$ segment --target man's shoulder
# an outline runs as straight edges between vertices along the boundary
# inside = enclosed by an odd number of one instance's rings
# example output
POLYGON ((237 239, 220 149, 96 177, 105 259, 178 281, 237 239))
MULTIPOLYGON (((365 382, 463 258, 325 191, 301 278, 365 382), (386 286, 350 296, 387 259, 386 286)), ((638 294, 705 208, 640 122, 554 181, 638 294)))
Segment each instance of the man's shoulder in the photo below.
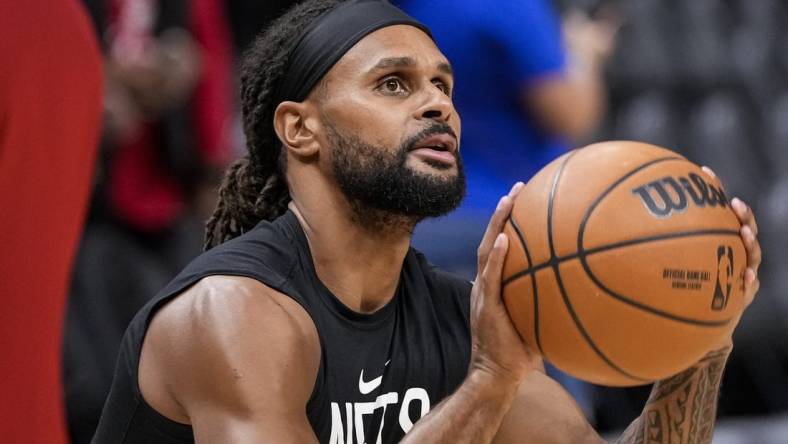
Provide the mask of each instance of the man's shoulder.
POLYGON ((157 410, 168 412, 167 405, 176 405, 182 401, 202 398, 221 403, 233 403, 246 398, 251 389, 238 384, 241 378, 255 380, 293 378, 298 382, 313 380, 320 360, 320 349, 316 328, 301 306, 289 297, 252 278, 235 276, 214 275, 202 279, 157 311, 150 323, 142 351, 140 365, 140 388, 146 400, 157 410), (287 368, 298 368, 297 373, 289 376, 285 374, 287 368))
POLYGON ((220 351, 215 359, 233 358, 226 354, 234 350, 238 353, 237 359, 242 359, 245 352, 261 352, 270 348, 271 341, 304 351, 314 350, 319 342, 315 326, 311 318, 297 301, 281 292, 255 279, 242 276, 212 275, 203 278, 187 289, 161 306, 152 316, 145 337, 145 347, 161 351, 160 357, 179 356, 187 361, 196 361, 210 358, 210 351, 220 351))
POLYGON ((266 321, 275 322, 281 317, 282 322, 297 326, 304 320, 309 320, 308 316, 302 316, 303 308, 290 297, 256 279, 244 276, 216 274, 204 277, 161 308, 156 314, 151 323, 151 329, 158 319, 165 319, 165 326, 171 326, 176 329, 183 328, 195 328, 203 330, 214 328, 219 330, 255 328, 267 325, 266 321))
POLYGON ((269 341, 309 349, 318 343, 317 333, 311 319, 300 305, 290 297, 252 278, 237 276, 214 275, 203 278, 159 309, 151 319, 145 342, 161 352, 160 356, 172 356, 179 353, 188 362, 195 364, 207 359, 233 359, 227 353, 238 352, 237 359, 243 359, 244 353, 249 352, 257 353, 268 348, 269 341), (218 355, 211 358, 211 350, 219 351, 218 355))

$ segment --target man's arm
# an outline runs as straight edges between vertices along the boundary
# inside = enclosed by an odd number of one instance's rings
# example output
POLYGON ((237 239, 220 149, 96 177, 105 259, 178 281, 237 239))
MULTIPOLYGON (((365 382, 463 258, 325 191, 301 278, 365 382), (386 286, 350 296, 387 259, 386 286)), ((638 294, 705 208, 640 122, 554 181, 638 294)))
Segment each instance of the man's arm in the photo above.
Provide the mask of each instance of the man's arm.
POLYGON ((725 347, 708 354, 696 364, 688 369, 670 378, 658 382, 653 389, 643 412, 626 430, 616 443, 631 444, 648 442, 671 443, 707 443, 711 442, 715 422, 718 393, 725 363, 732 347, 725 347))
POLYGON ((567 52, 567 61, 562 71, 544 74, 524 84, 521 92, 522 102, 529 115, 539 123, 542 129, 551 134, 561 136, 573 141, 581 139, 596 127, 605 114, 606 90, 603 77, 604 64, 611 52, 617 25, 611 22, 591 20, 579 13, 574 13, 563 22, 563 30, 567 52))
MULTIPOLYGON (((690 368, 672 377, 656 383, 642 413, 615 442, 619 444, 662 443, 710 443, 714 427, 719 386, 730 347, 711 352, 690 368)), ((603 442, 588 422, 572 398, 557 382, 540 372, 534 371, 526 376, 493 441, 498 444, 524 442, 546 444, 550 443, 599 444, 603 442)))
POLYGON ((573 141, 580 140, 596 128, 604 114, 606 96, 604 85, 601 79, 600 69, 574 62, 565 73, 543 77, 525 86, 521 94, 523 104, 529 116, 537 121, 541 129, 548 133, 573 141))
POLYGON ((235 277, 217 276, 204 279, 160 310, 152 321, 144 341, 140 364, 139 383, 145 400, 158 411, 173 420, 191 424, 197 443, 317 442, 306 415, 305 407, 314 387, 320 356, 318 336, 313 323, 306 313, 295 301, 252 279, 235 277))
POLYGON ((586 419, 580 408, 570 394, 557 382, 545 374, 542 369, 527 374, 519 387, 516 399, 505 417, 493 441, 494 444, 518 443, 526 442, 534 444, 599 444, 603 441, 586 419))

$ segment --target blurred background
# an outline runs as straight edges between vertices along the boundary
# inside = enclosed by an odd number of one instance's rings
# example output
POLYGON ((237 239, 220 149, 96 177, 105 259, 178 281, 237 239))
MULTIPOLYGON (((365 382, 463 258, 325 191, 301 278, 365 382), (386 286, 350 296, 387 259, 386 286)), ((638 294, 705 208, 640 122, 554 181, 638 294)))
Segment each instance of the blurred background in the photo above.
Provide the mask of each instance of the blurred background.
MULTIPOLYGON (((788 443, 788 162, 788 4, 778 0, 504 0, 477 2, 476 10, 462 11, 474 2, 431 0, 394 1, 433 28, 439 44, 455 66, 458 110, 464 116, 463 152, 469 173, 469 200, 454 217, 424 223, 413 242, 435 262, 464 275, 473 275, 474 252, 497 197, 517 179, 525 180, 563 150, 600 140, 635 139, 667 147, 717 171, 731 196, 740 196, 756 210, 764 253, 760 295, 741 320, 723 383, 715 443, 788 443), (521 16, 500 26, 519 26, 517 33, 479 38, 461 17, 477 17, 479 6, 501 12, 514 5, 521 16), (509 172, 481 147, 495 133, 522 144, 500 153, 509 172)), ((73 443, 89 443, 110 385, 121 337, 133 314, 202 249, 202 225, 213 209, 217 184, 226 165, 245 150, 239 122, 237 68, 241 54, 260 30, 295 2, 284 0, 83 0, 103 55, 104 82, 103 123, 89 211, 72 271, 64 328, 62 373, 69 435, 73 443)), ((587 385, 555 373, 577 398, 598 431, 614 435, 640 413, 650 388, 612 389, 587 385)), ((506 18, 489 14, 489 23, 506 18)))

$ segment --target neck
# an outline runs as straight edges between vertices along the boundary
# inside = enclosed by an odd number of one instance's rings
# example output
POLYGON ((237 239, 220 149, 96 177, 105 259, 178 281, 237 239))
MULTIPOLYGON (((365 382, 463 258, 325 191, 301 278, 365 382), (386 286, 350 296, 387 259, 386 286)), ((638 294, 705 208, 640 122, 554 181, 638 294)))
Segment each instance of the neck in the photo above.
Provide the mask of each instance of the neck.
POLYGON ((324 194, 322 199, 315 199, 310 202, 292 201, 290 207, 297 217, 306 234, 317 275, 326 287, 348 307, 360 313, 371 313, 381 308, 392 299, 399 282, 403 261, 408 250, 415 221, 397 216, 387 215, 383 218, 373 216, 354 207, 341 197, 327 198, 324 194))

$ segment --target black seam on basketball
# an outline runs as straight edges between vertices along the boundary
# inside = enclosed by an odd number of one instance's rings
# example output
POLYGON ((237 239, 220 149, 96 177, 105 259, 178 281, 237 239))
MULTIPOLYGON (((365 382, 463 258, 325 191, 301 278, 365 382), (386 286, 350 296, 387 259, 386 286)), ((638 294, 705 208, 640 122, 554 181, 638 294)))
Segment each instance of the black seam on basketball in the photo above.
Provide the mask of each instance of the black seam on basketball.
MULTIPOLYGON (((587 255, 583 243, 586 225, 594 211, 606 196, 627 179, 637 173, 649 167, 662 162, 673 160, 680 160, 687 161, 684 157, 670 156, 652 160, 635 168, 618 179, 600 194, 589 207, 581 221, 578 231, 577 252, 580 263, 591 280, 602 290, 610 296, 633 307, 637 308, 657 316, 676 321, 703 327, 717 327, 724 326, 731 322, 732 318, 716 321, 702 320, 684 317, 653 308, 616 292, 607 287, 595 276, 587 262, 587 255)), ((623 246, 633 245, 634 241, 625 241, 617 243, 623 246)), ((731 234, 731 230, 725 230, 725 234, 731 234)), ((592 250, 599 250, 600 246, 592 250)), ((717 231, 715 230, 701 230, 705 231, 717 231)))
MULTIPOLYGON (((543 354, 540 337, 539 328, 539 320, 538 299, 537 286, 535 276, 532 275, 532 280, 531 278, 533 301, 534 323, 534 334, 539 352, 543 354)), ((524 251, 528 264, 533 263, 522 231, 513 218, 509 216, 508 220, 517 235, 517 236, 524 251)), ((507 282, 503 282, 503 286, 504 288, 507 282)))
POLYGON ((564 169, 571 158, 575 155, 577 151, 573 151, 566 157, 558 168, 554 175, 550 191, 548 197, 547 220, 547 230, 548 244, 550 251, 550 257, 549 262, 554 265, 558 257, 556 257, 553 239, 552 224, 554 197, 561 177, 564 169))
POLYGON ((565 306, 582 337, 597 355, 610 367, 627 377, 637 381, 648 382, 649 380, 635 376, 622 369, 617 365, 600 350, 588 333, 574 310, 570 300, 563 284, 559 268, 559 262, 555 252, 555 247, 553 242, 552 225, 553 202, 558 185, 564 169, 571 158, 577 152, 575 151, 568 156, 562 163, 555 174, 548 199, 547 218, 548 243, 551 256, 549 262, 553 269, 556 280, 565 306))
POLYGON ((627 377, 637 381, 646 382, 652 381, 634 375, 622 369, 616 364, 600 350, 583 326, 579 318, 573 308, 566 291, 560 273, 558 264, 553 265, 553 269, 564 303, 576 326, 581 335, 596 354, 610 367, 627 377))
POLYGON ((725 229, 718 229, 716 230, 698 230, 694 232, 689 232, 671 233, 674 235, 657 235, 639 239, 644 242, 640 242, 632 240, 620 242, 601 247, 596 247, 579 255, 580 263, 589 277, 598 287, 611 296, 618 300, 634 307, 655 315, 675 321, 686 323, 700 327, 720 327, 728 324, 732 321, 732 317, 715 321, 692 318, 674 314, 666 311, 654 308, 620 294, 610 289, 601 282, 591 270, 590 266, 587 261, 587 257, 594 254, 643 243, 654 242, 662 240, 696 236, 711 235, 741 236, 739 232, 735 230, 725 229))
POLYGON ((689 237, 715 235, 729 235, 740 236, 739 231, 730 229, 704 229, 700 230, 692 230, 679 232, 675 232, 644 237, 623 241, 592 248, 577 255, 587 257, 595 254, 629 246, 678 238, 689 237))
MULTIPOLYGON (((647 243, 686 237, 690 237, 712 235, 723 235, 740 236, 739 231, 728 229, 706 229, 704 230, 695 230, 680 232, 676 232, 633 239, 595 247, 584 252, 583 256, 587 257, 600 253, 620 248, 647 243)), ((503 281, 504 286, 519 279, 524 276, 533 274, 552 265, 549 260, 534 266, 524 269, 514 273, 503 281)), ((577 259, 582 255, 578 253, 573 253, 568 255, 557 257, 556 260, 559 264, 573 259, 577 259)))
POLYGON ((721 320, 714 321, 710 320, 701 320, 677 315, 651 307, 635 300, 630 299, 610 289, 600 282, 598 278, 593 273, 585 260, 582 256, 580 260, 582 266, 592 281, 602 290, 614 298, 629 305, 660 317, 701 327, 720 327, 725 326, 730 323, 732 319, 728 318, 721 320))

